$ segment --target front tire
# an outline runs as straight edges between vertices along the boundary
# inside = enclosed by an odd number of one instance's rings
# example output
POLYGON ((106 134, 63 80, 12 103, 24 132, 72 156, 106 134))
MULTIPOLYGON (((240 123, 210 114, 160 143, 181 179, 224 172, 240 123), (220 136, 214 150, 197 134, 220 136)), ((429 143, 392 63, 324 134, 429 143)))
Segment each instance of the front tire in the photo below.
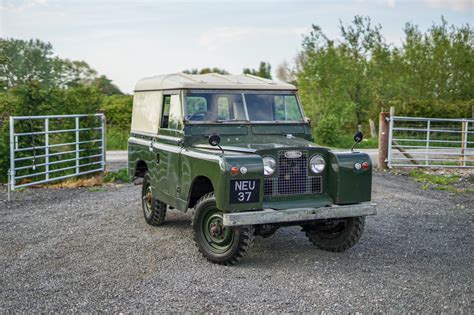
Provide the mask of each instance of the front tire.
POLYGON ((167 207, 165 203, 161 202, 153 197, 152 190, 151 179, 150 175, 147 171, 144 176, 142 188, 142 207, 145 221, 149 224, 153 226, 158 226, 163 224, 165 219, 167 207))
POLYGON ((359 240, 363 233, 365 224, 365 217, 353 217, 349 218, 324 220, 319 220, 312 224, 304 226, 303 230, 311 243, 315 246, 323 250, 334 252, 342 252, 354 246, 359 240))
POLYGON ((254 230, 253 226, 249 226, 229 227, 223 226, 223 212, 217 208, 214 193, 209 193, 200 198, 195 207, 195 211, 193 219, 194 241, 199 250, 205 258, 214 263, 225 265, 233 265, 238 263, 245 255, 253 243, 254 235, 254 230))

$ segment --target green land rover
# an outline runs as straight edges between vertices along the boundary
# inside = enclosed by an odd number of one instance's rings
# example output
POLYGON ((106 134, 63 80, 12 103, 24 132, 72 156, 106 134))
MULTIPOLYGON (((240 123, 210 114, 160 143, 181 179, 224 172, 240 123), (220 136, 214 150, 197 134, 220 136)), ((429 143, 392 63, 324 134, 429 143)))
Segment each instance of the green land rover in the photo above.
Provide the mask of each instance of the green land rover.
MULTIPOLYGON (((227 265, 235 264, 246 254, 256 236, 269 237, 280 227, 299 225, 313 244, 321 249, 331 251, 344 251, 358 242, 364 230, 365 216, 376 214, 376 206, 371 202, 372 164, 368 154, 357 152, 335 152, 313 143, 309 120, 305 119, 295 86, 249 75, 222 75, 218 74, 192 75, 177 73, 146 78, 139 81, 135 89, 131 133, 128 144, 129 175, 134 179, 142 178, 142 206, 146 223, 155 226, 163 224, 167 210, 174 209, 184 212, 193 209, 193 224, 194 240, 199 250, 209 261, 227 265)), ((362 140, 359 132, 355 138, 356 142, 362 140)))

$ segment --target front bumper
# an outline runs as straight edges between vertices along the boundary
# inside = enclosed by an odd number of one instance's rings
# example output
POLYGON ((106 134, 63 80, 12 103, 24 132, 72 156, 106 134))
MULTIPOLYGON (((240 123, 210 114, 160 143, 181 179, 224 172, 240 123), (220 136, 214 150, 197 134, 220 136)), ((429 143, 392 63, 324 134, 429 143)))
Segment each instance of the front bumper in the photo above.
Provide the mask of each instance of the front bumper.
POLYGON ((335 205, 329 207, 311 208, 297 208, 281 210, 267 209, 260 211, 253 211, 230 213, 225 213, 223 216, 223 226, 233 226, 252 225, 281 223, 300 222, 317 220, 364 216, 375 215, 377 212, 375 203, 366 202, 357 204, 341 206, 335 205))

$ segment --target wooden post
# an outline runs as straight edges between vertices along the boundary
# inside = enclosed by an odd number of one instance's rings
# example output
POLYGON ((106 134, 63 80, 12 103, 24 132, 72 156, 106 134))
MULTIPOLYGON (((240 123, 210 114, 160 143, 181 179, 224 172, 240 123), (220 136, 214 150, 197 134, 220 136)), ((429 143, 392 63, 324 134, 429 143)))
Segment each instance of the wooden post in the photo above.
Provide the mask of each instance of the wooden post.
POLYGON ((389 127, 389 123, 387 118, 391 117, 389 112, 380 112, 379 119, 379 135, 378 158, 378 168, 382 170, 388 168, 387 164, 388 154, 388 149, 389 127))
POLYGON ((377 137, 377 134, 375 124, 373 120, 371 119, 369 119, 370 130, 371 134, 371 138, 373 138, 377 137))

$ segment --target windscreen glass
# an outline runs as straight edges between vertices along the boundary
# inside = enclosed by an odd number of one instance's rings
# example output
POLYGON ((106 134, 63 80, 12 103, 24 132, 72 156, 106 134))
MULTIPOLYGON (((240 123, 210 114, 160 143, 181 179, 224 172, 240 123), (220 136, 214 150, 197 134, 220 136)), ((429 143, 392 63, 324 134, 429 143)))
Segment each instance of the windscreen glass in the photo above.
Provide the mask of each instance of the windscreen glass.
POLYGON ((196 92, 188 92, 185 98, 185 107, 186 113, 185 120, 192 122, 195 121, 212 122, 241 121, 261 122, 284 121, 302 121, 302 117, 296 95, 290 92, 286 93, 252 92, 204 92, 198 91, 196 92))

